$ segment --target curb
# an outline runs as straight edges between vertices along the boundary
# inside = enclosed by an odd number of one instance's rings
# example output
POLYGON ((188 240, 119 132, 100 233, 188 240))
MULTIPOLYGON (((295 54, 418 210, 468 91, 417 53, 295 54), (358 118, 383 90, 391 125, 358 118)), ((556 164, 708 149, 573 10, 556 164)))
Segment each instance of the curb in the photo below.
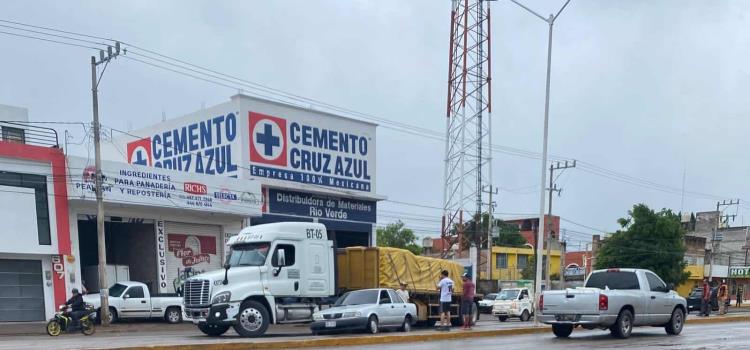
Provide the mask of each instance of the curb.
MULTIPOLYGON (((546 333, 550 333, 550 329, 547 325, 540 327, 533 327, 463 332, 459 330, 448 332, 422 333, 406 335, 353 336, 330 338, 260 342, 261 343, 242 342, 199 343, 193 344, 162 345, 107 348, 111 350, 134 350, 138 349, 157 350, 212 350, 216 349, 237 350, 266 350, 304 348, 327 348, 331 347, 407 343, 433 341, 457 340, 471 338, 496 337, 546 333)), ((686 320, 686 324, 708 324, 742 322, 750 322, 750 315, 748 316, 737 316, 694 319, 686 320)))

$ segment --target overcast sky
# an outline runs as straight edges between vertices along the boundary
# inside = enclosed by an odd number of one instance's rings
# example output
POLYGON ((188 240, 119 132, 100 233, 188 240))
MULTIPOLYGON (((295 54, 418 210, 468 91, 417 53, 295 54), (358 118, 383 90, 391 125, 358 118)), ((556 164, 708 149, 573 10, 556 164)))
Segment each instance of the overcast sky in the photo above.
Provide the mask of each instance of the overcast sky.
MULTIPOLYGON (((678 189, 686 172, 684 211, 706 211, 716 207, 716 199, 689 192, 698 192, 722 198, 750 198, 747 182, 750 169, 747 159, 750 106, 748 102, 750 43, 750 1, 573 0, 554 27, 550 124, 550 153, 678 189)), ((288 1, 5 1, 0 4, 0 18, 122 40, 272 87, 393 120, 444 132, 450 0, 288 1)), ((493 143, 540 153, 541 149, 547 34, 547 24, 504 0, 492 3, 493 143)), ((0 35, 0 103, 29 108, 32 121, 91 121, 89 50, 0 35)), ((100 110, 103 125, 123 129, 136 129, 159 122, 163 111, 169 119, 225 101, 238 90, 203 82, 121 58, 109 67, 101 84, 100 110)), ((597 229, 612 230, 635 202, 681 210, 681 196, 623 182, 621 177, 596 175, 582 168, 565 171, 558 180, 563 196, 554 199, 554 213, 586 227, 563 221, 574 246, 597 229)), ((438 141, 380 128, 377 137, 377 192, 391 199, 437 207, 442 206, 443 144, 438 141)), ((539 160, 496 153, 493 167, 495 184, 501 187, 498 213, 532 214, 538 211, 539 160)), ((439 232, 439 210, 385 202, 379 207, 381 223, 393 222, 400 213, 418 233, 439 232)), ((524 1, 540 13, 556 12, 564 1, 524 1)), ((82 128, 69 124, 75 143, 83 138, 82 128)), ((740 209, 736 225, 750 222, 747 210, 740 209)), ((71 152, 86 155, 85 148, 71 146, 71 152)))

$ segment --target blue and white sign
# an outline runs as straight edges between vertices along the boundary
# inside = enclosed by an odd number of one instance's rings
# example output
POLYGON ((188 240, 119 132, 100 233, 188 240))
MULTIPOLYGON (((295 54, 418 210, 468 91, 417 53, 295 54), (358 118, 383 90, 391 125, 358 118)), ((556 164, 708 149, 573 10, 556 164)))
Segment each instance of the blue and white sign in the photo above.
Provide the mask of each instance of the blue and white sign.
POLYGON ((259 113, 250 111, 248 115, 250 176, 252 176, 365 192, 373 192, 374 188, 375 161, 374 152, 374 126, 341 118, 325 117, 314 115, 300 115, 299 112, 286 115, 281 111, 274 115, 259 113))
MULTIPOLYGON (((203 211, 208 212, 236 214, 246 216, 261 216, 262 198, 261 187, 258 181, 236 179, 228 177, 192 174, 188 174, 178 171, 125 163, 104 161, 102 165, 103 183, 103 196, 105 202, 203 211)), ((68 195, 71 200, 95 200, 95 169, 86 159, 77 157, 68 157, 69 180, 68 195)))
POLYGON ((267 209, 269 213, 276 214, 296 215, 301 216, 335 220, 358 221, 372 223, 376 222, 376 202, 343 198, 332 197, 292 191, 287 191, 275 189, 267 189, 267 209))

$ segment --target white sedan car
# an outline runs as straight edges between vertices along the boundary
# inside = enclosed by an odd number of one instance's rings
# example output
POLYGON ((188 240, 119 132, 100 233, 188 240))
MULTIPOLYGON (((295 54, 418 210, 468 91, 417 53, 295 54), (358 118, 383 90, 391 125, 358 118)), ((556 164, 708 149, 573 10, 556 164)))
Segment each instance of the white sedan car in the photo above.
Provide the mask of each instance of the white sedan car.
POLYGON ((417 314, 416 305, 403 301, 393 289, 367 289, 348 292, 341 296, 332 307, 315 313, 310 327, 314 334, 339 330, 362 330, 374 334, 385 328, 399 329, 405 332, 409 332, 417 320, 417 314))

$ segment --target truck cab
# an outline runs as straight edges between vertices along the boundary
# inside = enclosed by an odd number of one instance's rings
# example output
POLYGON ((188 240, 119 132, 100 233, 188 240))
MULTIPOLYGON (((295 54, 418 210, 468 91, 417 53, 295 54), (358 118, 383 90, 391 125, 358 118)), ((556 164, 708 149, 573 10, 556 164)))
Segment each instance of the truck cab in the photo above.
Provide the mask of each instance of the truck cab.
POLYGON ((264 334, 270 324, 310 321, 321 300, 335 295, 334 264, 335 255, 332 241, 329 241, 325 226, 317 223, 284 222, 247 227, 228 241, 229 254, 223 269, 194 276, 186 281, 184 287, 184 305, 186 315, 203 333, 214 336, 221 335, 232 327, 243 337, 256 337, 264 334))
POLYGON ((533 301, 533 295, 530 293, 528 288, 508 288, 503 290, 496 295, 492 309, 492 314, 499 319, 500 322, 504 322, 510 317, 517 317, 524 322, 528 321, 534 312, 533 301))

